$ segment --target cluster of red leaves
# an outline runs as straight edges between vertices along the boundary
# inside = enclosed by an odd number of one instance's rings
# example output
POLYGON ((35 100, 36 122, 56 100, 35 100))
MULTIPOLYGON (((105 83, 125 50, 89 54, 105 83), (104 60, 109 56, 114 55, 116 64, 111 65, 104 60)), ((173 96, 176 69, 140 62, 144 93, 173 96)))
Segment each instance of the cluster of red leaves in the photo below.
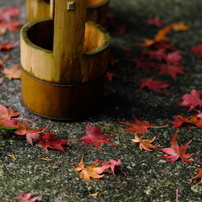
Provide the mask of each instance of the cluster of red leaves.
MULTIPOLYGON (((96 179, 101 178, 106 174, 103 174, 106 170, 111 169, 112 173, 115 174, 115 167, 119 167, 118 166, 121 162, 120 158, 118 161, 112 160, 111 159, 108 161, 102 161, 102 160, 92 163, 91 166, 85 167, 84 163, 83 162, 83 157, 77 167, 78 168, 74 168, 75 171, 80 172, 79 178, 83 178, 89 182, 90 182, 90 178, 94 178, 96 179)), ((123 173, 125 175, 126 175, 123 171, 119 168, 123 173)))
MULTIPOLYGON (((135 139, 132 139, 133 142, 138 143, 139 143, 139 146, 140 150, 152 151, 151 148, 156 148, 161 151, 169 155, 167 156, 157 155, 159 156, 170 160, 166 162, 172 162, 178 160, 180 157, 184 163, 184 161, 190 162, 194 162, 188 158, 192 158, 190 157, 196 153, 189 154, 186 154, 186 150, 187 146, 191 143, 191 141, 180 147, 179 147, 176 137, 178 131, 175 132, 171 140, 171 148, 166 148, 162 149, 158 148, 157 147, 161 146, 159 145, 156 146, 151 144, 155 139, 157 137, 155 137, 151 140, 145 139, 144 141, 140 136, 139 138, 138 134, 143 133, 149 133, 148 128, 160 128, 165 127, 168 125, 162 126, 151 126, 149 122, 148 121, 144 122, 141 121, 135 118, 134 117, 135 123, 121 122, 119 123, 124 124, 129 126, 132 128, 125 129, 122 131, 135 131, 134 135, 135 139)), ((183 124, 181 122, 181 125, 180 124, 177 126, 181 126, 183 124)))
MULTIPOLYGON (((20 29, 21 27, 22 22, 18 22, 17 19, 17 18, 21 12, 21 10, 17 8, 13 7, 9 7, 4 9, 0 8, 0 35, 2 35, 6 33, 7 31, 12 32, 14 32, 20 29)), ((1 60, 0 58, 0 71, 3 76, 8 78, 9 79, 19 79, 21 76, 21 70, 19 69, 20 65, 21 64, 15 64, 11 67, 8 67, 10 68, 4 66, 4 62, 8 59, 9 56, 7 55, 1 60)), ((10 40, 0 43, 0 51, 7 50, 9 50, 19 45, 19 41, 14 42, 13 40, 10 40)), ((1 81, 0 84, 3 80, 1 77, 1 81)))
MULTIPOLYGON (((145 38, 143 43, 138 43, 138 45, 147 48, 145 51, 142 51, 139 58, 132 59, 133 62, 135 62, 135 69, 142 69, 149 72, 151 69, 157 71, 158 71, 158 75, 166 74, 170 75, 175 80, 178 74, 189 75, 185 72, 185 68, 182 66, 181 61, 184 60, 184 57, 180 55, 181 51, 175 49, 173 45, 169 43, 169 39, 166 35, 170 30, 179 31, 184 31, 189 29, 189 26, 185 25, 184 22, 174 23, 164 26, 166 22, 161 20, 158 14, 154 16, 150 15, 147 21, 148 24, 153 25, 157 27, 165 26, 159 30, 153 39, 149 39, 145 38)), ((166 81, 159 81, 149 78, 141 81, 140 89, 146 87, 150 90, 161 93, 168 94, 161 89, 169 88, 170 84, 166 84, 166 81)))
POLYGON ((8 7, 10 8, 6 8, 4 9, 0 8, 0 35, 2 35, 6 33, 7 31, 12 32, 14 32, 20 29, 21 27, 22 22, 18 21, 17 22, 17 18, 22 11, 19 9, 15 7, 8 7))
MULTIPOLYGON (((52 134, 48 131, 48 127, 43 127, 36 129, 31 129, 28 125, 28 121, 32 122, 30 120, 18 118, 13 118, 20 115, 20 112, 16 112, 11 108, 6 108, 5 106, 1 105, 0 106, 0 128, 9 129, 15 129, 14 133, 18 135, 18 137, 26 137, 27 142, 32 145, 33 145, 33 140, 37 140, 37 144, 41 145, 43 149, 48 152, 48 148, 55 149, 67 154, 62 145, 71 146, 67 144, 67 142, 71 142, 71 140, 56 140, 57 135, 56 134, 52 134), (25 120, 25 121, 22 125, 19 120, 25 120), (45 134, 42 133, 45 131, 45 134)), ((102 149, 105 149, 99 145, 102 143, 114 145, 118 144, 112 143, 105 139, 112 137, 114 137, 117 135, 109 136, 102 134, 98 133, 101 129, 101 127, 96 127, 98 126, 93 127, 90 122, 86 127, 86 135, 82 137, 78 140, 76 141, 83 141, 86 147, 90 144, 94 145, 102 149)))

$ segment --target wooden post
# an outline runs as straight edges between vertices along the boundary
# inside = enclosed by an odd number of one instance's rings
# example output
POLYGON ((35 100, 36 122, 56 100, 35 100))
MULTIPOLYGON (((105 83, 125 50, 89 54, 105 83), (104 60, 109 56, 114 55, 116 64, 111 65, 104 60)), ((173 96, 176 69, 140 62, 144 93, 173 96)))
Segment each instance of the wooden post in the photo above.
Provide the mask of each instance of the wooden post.
POLYGON ((81 71, 82 63, 82 59, 84 48, 84 41, 85 25, 87 8, 87 0, 54 0, 55 5, 53 7, 55 8, 54 19, 54 42, 53 49, 54 65, 55 71, 58 75, 60 83, 63 84, 72 84, 80 83, 82 79, 81 71), (60 68, 58 71, 58 66, 60 68))

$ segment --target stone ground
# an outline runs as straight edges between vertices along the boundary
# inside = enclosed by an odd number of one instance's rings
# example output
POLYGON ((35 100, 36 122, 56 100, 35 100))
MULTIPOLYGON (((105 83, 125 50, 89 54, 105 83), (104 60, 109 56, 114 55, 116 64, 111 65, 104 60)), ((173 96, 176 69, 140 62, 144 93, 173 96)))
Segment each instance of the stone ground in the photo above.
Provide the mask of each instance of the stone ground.
MULTIPOLYGON (((127 25, 127 30, 124 35, 112 33, 112 50, 121 60, 108 70, 118 75, 112 82, 106 81, 105 99, 98 113, 84 120, 75 122, 66 122, 50 121, 50 132, 58 134, 59 139, 76 140, 85 135, 85 127, 90 122, 95 126, 103 127, 101 133, 118 136, 108 139, 119 146, 102 145, 105 149, 100 149, 92 145, 86 148, 82 142, 71 142, 72 148, 65 148, 69 155, 53 150, 47 153, 37 145, 32 147, 23 139, 13 139, 13 131, 1 130, 0 151, 1 158, 0 163, 0 190, 0 201, 4 201, 3 198, 13 198, 23 191, 26 193, 31 192, 36 196, 42 194, 44 195, 39 201, 49 202, 72 201, 103 201, 172 202, 176 200, 176 190, 179 189, 179 201, 201 202, 202 186, 198 180, 194 180, 191 185, 189 179, 196 175, 196 170, 186 168, 190 166, 201 166, 197 162, 202 161, 201 144, 202 140, 200 128, 192 127, 190 133, 187 126, 180 127, 177 138, 180 145, 192 140, 186 152, 190 153, 197 152, 193 157, 194 163, 184 164, 181 160, 167 164, 163 158, 157 157, 163 153, 155 149, 151 152, 140 151, 137 145, 131 141, 134 132, 124 132, 120 130, 128 128, 118 122, 133 122, 132 116, 144 121, 149 121, 153 125, 162 125, 169 124, 169 127, 158 129, 150 129, 150 133, 141 135, 146 139, 150 139, 156 136, 155 145, 161 144, 161 148, 169 147, 171 138, 176 129, 169 122, 177 114, 188 116, 194 114, 179 106, 172 100, 180 100, 184 93, 190 93, 191 89, 201 90, 202 82, 202 65, 198 62, 198 58, 189 51, 192 46, 202 43, 202 2, 198 0, 166 0, 162 1, 156 0, 111 0, 110 12, 117 14, 114 19, 117 24, 127 25), (178 50, 182 50, 182 54, 186 59, 182 62, 190 76, 178 75, 176 81, 167 75, 157 76, 156 72, 147 73, 141 70, 134 71, 135 64, 129 59, 138 58, 142 49, 135 44, 141 42, 143 37, 153 38, 159 29, 146 24, 147 16, 152 13, 159 13, 162 19, 166 19, 171 23, 183 21, 192 27, 189 31, 168 33, 172 43, 178 50), (128 175, 126 176, 119 172, 115 175, 107 174, 101 179, 92 179, 91 183, 79 178, 79 174, 73 170, 83 155, 86 166, 97 160, 119 159, 123 160, 119 167, 128 175), (166 90, 169 95, 139 89, 140 80, 149 78, 165 80, 172 85, 166 90), (129 56, 125 57, 124 46, 133 49, 129 56), (123 80, 133 80, 138 83, 124 83, 123 80), (39 160, 43 157, 49 157, 52 161, 39 160), (14 160, 7 155, 12 154, 18 159, 14 160), (88 196, 98 191, 98 196, 88 196)), ((47 125, 48 120, 35 115, 26 110, 21 103, 20 80, 5 80, 0 86, 0 104, 4 105, 22 113, 21 117, 31 119, 40 127, 47 125)), ((15 48, 10 51, 0 51, 0 58, 9 53, 11 57, 5 65, 10 66, 20 61, 19 48, 15 48)), ((19 32, 6 34, 0 37, 1 42, 10 39, 19 40, 19 32)), ((17 1, 11 0, 0 0, 0 7, 15 6, 17 1)), ((25 1, 21 0, 19 4, 21 9, 25 9, 25 1)))

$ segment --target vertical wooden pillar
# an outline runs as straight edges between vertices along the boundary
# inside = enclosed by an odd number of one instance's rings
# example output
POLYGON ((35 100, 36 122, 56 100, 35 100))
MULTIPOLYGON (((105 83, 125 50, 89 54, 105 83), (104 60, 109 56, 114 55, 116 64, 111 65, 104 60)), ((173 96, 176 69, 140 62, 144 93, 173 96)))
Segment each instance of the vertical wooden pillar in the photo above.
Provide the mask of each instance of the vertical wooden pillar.
POLYGON ((80 83, 82 77, 81 72, 82 63, 82 59, 84 43, 85 23, 86 19, 87 5, 87 0, 54 0, 54 4, 53 7, 55 8, 54 19, 54 42, 53 51, 54 63, 54 67, 58 73, 59 80, 61 84, 71 84, 80 83), (58 71, 58 67, 60 68, 58 71))

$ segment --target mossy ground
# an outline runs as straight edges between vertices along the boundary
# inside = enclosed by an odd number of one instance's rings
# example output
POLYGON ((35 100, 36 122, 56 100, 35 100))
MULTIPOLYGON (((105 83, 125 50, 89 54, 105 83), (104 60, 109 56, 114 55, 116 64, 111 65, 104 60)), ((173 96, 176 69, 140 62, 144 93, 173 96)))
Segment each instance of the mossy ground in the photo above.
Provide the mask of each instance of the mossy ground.
MULTIPOLYGON (((179 189, 179 201, 187 201, 192 202, 201 201, 202 191, 202 185, 199 184, 199 180, 195 180, 190 184, 189 179, 196 174, 196 170, 186 168, 191 165, 200 166, 197 162, 202 161, 201 147, 202 137, 202 130, 191 126, 191 133, 186 126, 180 128, 177 138, 180 145, 192 140, 186 152, 190 153, 197 152, 193 157, 196 162, 183 164, 181 160, 171 163, 165 163, 165 160, 157 156, 162 152, 155 150, 151 152, 140 151, 137 145, 132 143, 133 133, 120 131, 126 127, 118 122, 133 122, 132 116, 144 121, 149 121, 153 125, 162 125, 169 124, 169 127, 158 129, 150 129, 149 133, 141 136, 150 139, 156 136, 155 145, 160 144, 162 148, 170 146, 170 139, 176 130, 169 122, 177 114, 189 116, 193 114, 178 106, 173 100, 180 100, 183 93, 190 93, 191 89, 202 89, 202 65, 198 62, 198 58, 189 51, 192 46, 202 43, 202 2, 198 0, 166 0, 162 1, 156 0, 111 0, 109 11, 116 14, 114 20, 118 24, 127 26, 127 30, 124 35, 112 33, 112 51, 122 60, 113 67, 109 67, 109 71, 118 75, 112 82, 106 81, 105 99, 98 113, 88 119, 77 122, 64 122, 50 121, 50 131, 57 134, 62 139, 77 140, 85 134, 85 127, 90 121, 95 126, 101 126, 104 134, 118 136, 109 140, 120 145, 116 146, 104 145, 104 151, 91 145, 86 149, 81 142, 71 142, 72 148, 65 148, 70 155, 66 155, 55 150, 50 150, 49 154, 38 146, 31 146, 23 139, 14 139, 11 131, 1 130, 0 145, 1 158, 0 163, 0 172, 4 172, 0 176, 0 202, 4 198, 17 196, 22 192, 31 192, 37 195, 44 194, 39 201, 54 202, 61 202, 63 194, 66 201, 119 201, 154 202, 175 201, 176 189, 179 189), (169 32, 170 40, 186 59, 183 63, 190 76, 178 75, 176 81, 167 75, 159 77, 156 72, 147 72, 140 70, 134 71, 135 64, 129 59, 138 58, 142 49, 135 44, 142 41, 143 37, 153 38, 159 29, 145 24, 149 13, 159 13, 161 17, 171 23, 183 21, 192 28, 184 32, 169 32), (102 179, 92 179, 91 184, 79 178, 79 174, 72 169, 77 166, 82 156, 87 166, 96 160, 122 159, 121 168, 128 176, 118 172, 115 176, 107 173, 102 179), (139 89, 140 80, 150 78, 165 80, 172 85, 166 90, 170 95, 166 95, 139 89), (125 58, 124 46, 131 48, 130 56, 125 58), (43 161, 38 158, 47 157, 54 161, 43 161), (95 198, 88 195, 96 192, 100 193, 95 198), (133 80, 138 83, 126 83, 122 80, 133 80), (17 159, 13 159, 7 155, 12 153, 17 159)), ((21 116, 36 122, 38 127, 47 126, 48 120, 36 116, 27 111, 21 103, 20 81, 10 81, 6 80, 0 86, 0 104, 10 107, 22 112, 21 116)), ((9 51, 0 52, 0 57, 8 53, 12 56, 8 61, 7 66, 20 62, 19 47, 9 51)), ((19 40, 19 32, 15 33, 9 33, 1 37, 1 41, 10 39, 19 40)), ((12 6, 11 1, 0 0, 0 6, 5 7, 12 6)), ((24 1, 20 0, 21 9, 25 8, 24 1)))

